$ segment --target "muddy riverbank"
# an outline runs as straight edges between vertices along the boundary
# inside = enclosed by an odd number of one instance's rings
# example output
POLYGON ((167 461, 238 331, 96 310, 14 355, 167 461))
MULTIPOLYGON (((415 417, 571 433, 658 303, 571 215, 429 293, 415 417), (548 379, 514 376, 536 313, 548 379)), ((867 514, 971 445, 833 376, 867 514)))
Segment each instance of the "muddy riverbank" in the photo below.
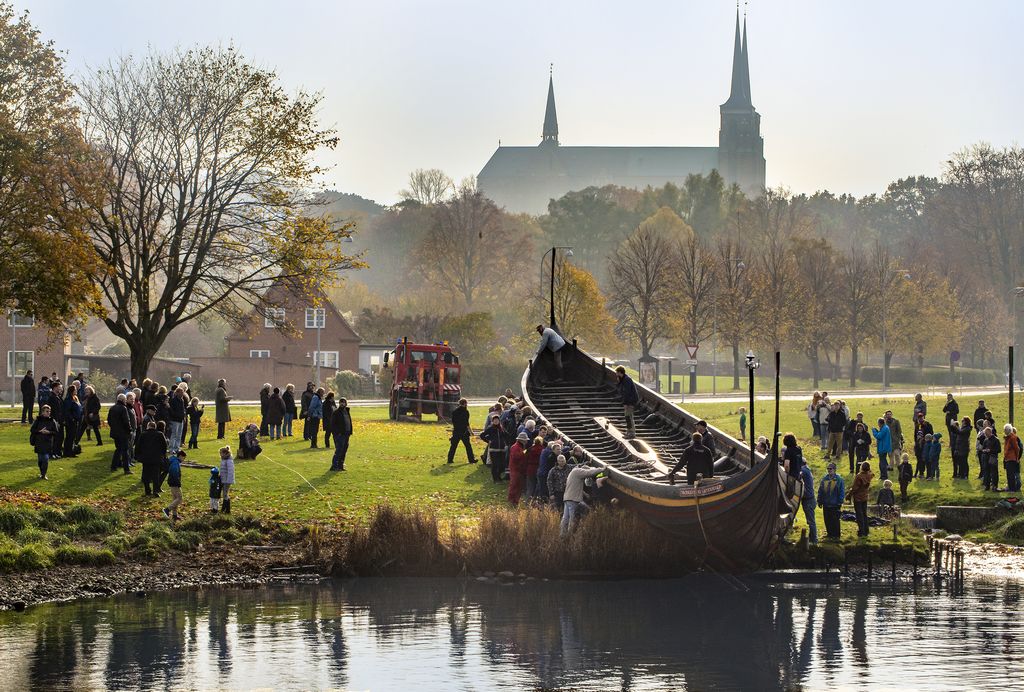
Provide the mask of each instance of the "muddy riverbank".
POLYGON ((208 549, 191 554, 172 553, 151 562, 141 562, 124 559, 105 566, 79 565, 64 565, 46 570, 7 574, 0 576, 0 610, 16 610, 46 602, 65 601, 124 593, 136 593, 143 595, 148 592, 218 586, 253 586, 278 581, 293 581, 303 573, 293 569, 301 563, 301 548, 297 545, 268 548, 233 547, 208 549))

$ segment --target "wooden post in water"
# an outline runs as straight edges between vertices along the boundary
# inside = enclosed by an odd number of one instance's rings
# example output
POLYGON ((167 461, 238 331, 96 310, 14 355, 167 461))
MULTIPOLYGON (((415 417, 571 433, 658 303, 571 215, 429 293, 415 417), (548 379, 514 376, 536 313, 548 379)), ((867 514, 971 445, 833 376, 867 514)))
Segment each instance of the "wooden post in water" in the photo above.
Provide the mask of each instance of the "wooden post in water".
POLYGON ((897 526, 895 520, 893 520, 893 545, 892 568, 892 581, 895 582, 897 574, 897 552, 898 548, 897 537, 897 526))

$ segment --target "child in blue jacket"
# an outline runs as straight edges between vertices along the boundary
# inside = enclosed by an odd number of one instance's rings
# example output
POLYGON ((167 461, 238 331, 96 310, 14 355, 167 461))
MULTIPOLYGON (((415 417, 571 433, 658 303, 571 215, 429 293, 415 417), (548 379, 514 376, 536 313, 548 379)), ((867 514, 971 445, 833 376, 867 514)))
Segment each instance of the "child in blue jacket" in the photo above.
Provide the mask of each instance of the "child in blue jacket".
POLYGON ((925 441, 922 450, 922 456, 926 464, 927 473, 926 480, 938 480, 939 474, 939 462, 942 446, 941 441, 942 433, 933 433, 925 436, 925 441))

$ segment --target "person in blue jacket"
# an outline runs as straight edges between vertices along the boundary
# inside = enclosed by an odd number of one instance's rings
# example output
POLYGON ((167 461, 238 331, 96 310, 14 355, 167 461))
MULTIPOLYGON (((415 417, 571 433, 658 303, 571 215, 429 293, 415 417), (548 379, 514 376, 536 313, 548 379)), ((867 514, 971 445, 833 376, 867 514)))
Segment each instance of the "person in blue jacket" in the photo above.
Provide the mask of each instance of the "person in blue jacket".
POLYGON ((815 511, 816 507, 814 481, 813 476, 808 466, 805 463, 800 470, 800 477, 803 483, 803 489, 801 499, 801 503, 809 529, 809 539, 811 544, 817 544, 818 540, 816 524, 815 511))
POLYGON ((627 428, 626 439, 633 439, 635 436, 635 431, 634 408, 639 402, 639 395, 635 384, 631 378, 626 374, 624 367, 620 366, 616 368, 618 381, 617 387, 623 403, 624 412, 627 428))
POLYGON ((164 516, 176 522, 178 518, 177 509, 182 503, 181 474, 181 460, 186 457, 186 452, 182 449, 170 456, 167 473, 167 484, 170 489, 172 497, 172 502, 162 510, 164 516))
POLYGON ((926 466, 926 479, 929 480, 933 479, 938 480, 939 474, 939 463, 942 446, 941 439, 943 434, 939 433, 934 433, 925 436, 925 440, 922 450, 922 456, 926 466))
POLYGON ((829 463, 827 468, 828 472, 821 480, 818 488, 817 503, 822 506, 827 539, 840 540, 841 510, 845 497, 845 486, 843 478, 836 473, 836 463, 829 463))
POLYGON ((879 467, 880 477, 884 482, 888 477, 888 456, 893 451, 891 431, 883 418, 879 418, 877 422, 879 428, 871 430, 876 442, 876 450, 879 456, 879 467))

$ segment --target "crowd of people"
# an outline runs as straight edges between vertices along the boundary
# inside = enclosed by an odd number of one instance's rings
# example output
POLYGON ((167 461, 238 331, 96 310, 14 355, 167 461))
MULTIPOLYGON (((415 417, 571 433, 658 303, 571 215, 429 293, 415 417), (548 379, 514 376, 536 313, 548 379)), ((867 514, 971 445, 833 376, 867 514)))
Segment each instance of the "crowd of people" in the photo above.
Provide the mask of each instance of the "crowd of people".
MULTIPOLYGON (((578 520, 595 502, 603 501, 604 478, 600 467, 591 465, 584 449, 563 438, 509 388, 488 410, 485 424, 478 436, 486 445, 484 463, 489 466, 493 483, 508 482, 507 499, 511 506, 526 504, 549 508, 561 515, 561 532, 563 536, 570 533, 578 520)), ((472 434, 467 401, 462 399, 452 416, 453 428, 448 463, 452 463, 459 444, 465 444, 468 463, 477 463, 471 441, 472 434)))
MULTIPOLYGON (((56 373, 41 377, 37 386, 30 370, 20 383, 23 396, 23 423, 30 423, 29 442, 36 454, 40 479, 47 479, 51 459, 78 457, 84 438, 103 446, 102 421, 106 422, 108 439, 112 442, 111 471, 131 475, 137 466, 145 497, 160 497, 166 484, 172 500, 162 511, 168 518, 177 519, 182 499, 181 467, 191 450, 199 449, 199 433, 205 406, 192 394, 189 374, 177 377, 169 387, 147 378, 140 383, 126 377, 115 387, 114 400, 103 418, 101 398, 80 372, 65 385, 56 373)), ((322 429, 324 446, 329 449, 333 439, 335 451, 331 461, 331 471, 343 471, 353 426, 347 400, 308 383, 297 404, 292 383, 283 391, 267 383, 260 391, 260 425, 249 424, 239 432, 238 459, 256 459, 262 451, 261 437, 276 440, 292 436, 292 421, 302 419, 304 436, 315 449, 322 429)), ((210 512, 230 513, 235 461, 230 445, 222 445, 209 479, 210 512)), ((214 397, 218 441, 224 439, 227 425, 232 420, 227 381, 220 379, 214 397)))
MULTIPOLYGON (((899 486, 901 503, 908 502, 908 488, 913 481, 938 481, 942 465, 943 434, 929 421, 927 403, 920 393, 915 396, 910 425, 906 429, 889 409, 873 424, 866 422, 863 413, 852 414, 846 401, 832 401, 827 392, 815 392, 806 410, 814 440, 819 442, 829 471, 814 491, 813 477, 793 434, 784 436, 782 458, 790 473, 804 479, 803 509, 809 526, 810 541, 818 541, 814 513, 816 505, 822 505, 827 535, 830 539, 839 539, 839 523, 844 502, 852 499, 859 535, 868 536, 869 522, 867 508, 874 477, 871 461, 877 457, 879 475, 882 485, 877 497, 877 504, 887 516, 895 515, 896 499, 891 474, 899 486), (837 464, 845 457, 849 461, 850 487, 837 472, 837 464)), ((968 480, 970 473, 970 451, 975 450, 978 478, 988 492, 1017 492, 1021 491, 1020 462, 1024 449, 1015 429, 1010 423, 1003 426, 1001 439, 996 433, 998 426, 984 400, 980 400, 972 416, 960 416, 960 407, 953 394, 948 394, 942 412, 949 440, 950 466, 948 471, 954 479, 968 480), (999 458, 1001 454, 1007 483, 1002 489, 999 485, 999 458)), ((758 444, 767 447, 767 439, 762 437, 758 444)))

